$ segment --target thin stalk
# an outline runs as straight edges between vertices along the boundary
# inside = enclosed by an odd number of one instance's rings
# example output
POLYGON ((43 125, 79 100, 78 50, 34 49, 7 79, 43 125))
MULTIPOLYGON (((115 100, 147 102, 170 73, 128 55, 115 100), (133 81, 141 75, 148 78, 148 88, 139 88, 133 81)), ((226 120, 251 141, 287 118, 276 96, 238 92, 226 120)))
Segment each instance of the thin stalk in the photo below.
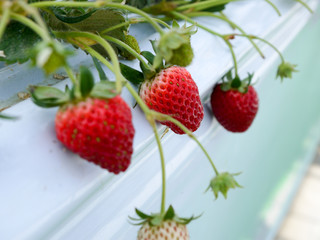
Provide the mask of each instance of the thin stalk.
POLYGON ((122 77, 120 69, 119 62, 117 56, 112 47, 106 40, 99 36, 95 34, 87 32, 64 32, 62 33, 58 32, 54 32, 55 35, 59 37, 59 36, 64 38, 67 37, 81 37, 88 38, 95 41, 105 48, 105 49, 108 53, 112 63, 113 68, 109 68, 114 72, 116 79, 116 89, 119 94, 121 91, 122 85, 121 80, 122 82, 122 77))
MULTIPOLYGON (((247 35, 245 31, 238 25, 229 19, 225 16, 221 16, 213 13, 207 12, 194 12, 186 14, 189 17, 208 16, 212 17, 217 18, 226 22, 232 27, 236 28, 237 29, 243 34, 247 35)), ((257 51, 262 58, 266 58, 265 57, 261 50, 250 37, 246 38, 249 40, 252 45, 257 51)))
POLYGON ((78 83, 74 74, 72 70, 69 65, 66 64, 64 67, 66 72, 73 84, 73 85, 77 86, 78 84, 78 83))
POLYGON ((281 13, 274 3, 273 3, 269 0, 265 0, 277 13, 280 17, 281 15, 281 13))
POLYGON ((238 66, 236 56, 232 46, 229 41, 224 37, 227 35, 223 35, 216 32, 196 22, 190 18, 180 13, 174 11, 170 13, 177 17, 195 25, 210 33, 219 37, 224 40, 224 41, 228 47, 232 56, 236 77, 238 74, 238 66))
POLYGON ((250 38, 259 40, 270 46, 272 48, 278 53, 280 57, 282 62, 285 62, 285 60, 282 54, 273 44, 266 40, 257 36, 250 35, 240 34, 230 34, 232 35, 244 37, 250 37, 250 38))
POLYGON ((214 1, 204 1, 188 4, 178 7, 174 10, 179 11, 183 11, 191 9, 193 10, 200 11, 204 9, 216 6, 227 3, 235 1, 240 1, 238 0, 218 0, 214 1))
POLYGON ((313 10, 307 5, 309 4, 307 4, 301 0, 294 0, 296 1, 303 5, 310 13, 313 13, 313 10))
POLYGON ((134 7, 128 5, 124 5, 119 3, 113 3, 100 1, 92 2, 68 2, 62 1, 58 2, 54 1, 55 2, 49 1, 43 1, 41 2, 36 2, 29 4, 32 6, 40 8, 53 6, 60 7, 93 7, 97 8, 102 7, 108 7, 122 9, 134 13, 143 17, 155 28, 155 30, 161 34, 163 34, 163 31, 159 24, 151 17, 146 13, 134 7))
POLYGON ((5 31, 6 27, 9 22, 10 18, 10 9, 9 7, 4 9, 2 17, 0 19, 1 20, 0 23, 0 39, 1 39, 5 31))
POLYGON ((165 162, 164 158, 163 149, 161 143, 156 125, 154 118, 151 122, 150 120, 149 122, 153 129, 155 136, 156 141, 158 146, 160 156, 162 175, 162 190, 160 214, 163 216, 165 215, 165 206, 166 188, 166 175, 165 162))
POLYGON ((157 120, 162 121, 169 121, 173 123, 186 133, 189 137, 195 141, 201 149, 209 161, 216 175, 219 175, 219 173, 213 161, 208 153, 200 142, 188 128, 187 128, 181 123, 179 121, 168 115, 162 114, 158 112, 152 111, 153 114, 157 120))
POLYGON ((23 16, 18 14, 12 13, 10 13, 10 16, 12 20, 15 20, 25 25, 31 29, 40 36, 43 40, 47 41, 51 41, 50 37, 46 34, 40 26, 31 20, 26 17, 23 16))
POLYGON ((110 36, 106 35, 102 37, 108 41, 115 43, 120 46, 124 48, 134 56, 148 69, 150 68, 149 66, 144 60, 139 53, 138 53, 132 48, 128 45, 120 40, 110 36))

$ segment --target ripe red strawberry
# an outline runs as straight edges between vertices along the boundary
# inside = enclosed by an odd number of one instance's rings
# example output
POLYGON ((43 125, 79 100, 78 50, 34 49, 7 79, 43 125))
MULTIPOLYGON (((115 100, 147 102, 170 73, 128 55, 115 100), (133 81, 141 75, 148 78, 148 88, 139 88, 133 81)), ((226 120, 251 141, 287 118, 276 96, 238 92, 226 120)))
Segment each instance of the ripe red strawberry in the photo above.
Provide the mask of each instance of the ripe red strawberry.
POLYGON ((75 153, 79 154, 83 158, 100 166, 116 174, 128 168, 133 150, 132 143, 133 145, 134 130, 132 122, 132 118, 130 108, 120 96, 109 99, 88 98, 75 104, 71 103, 62 106, 59 110, 56 116, 55 123, 57 138, 68 148, 75 153))
POLYGON ((187 228, 185 224, 179 223, 173 220, 166 220, 161 223, 161 225, 157 226, 152 226, 147 222, 143 224, 138 233, 138 235, 137 240, 167 240, 171 239, 177 240, 175 239, 184 240, 188 240, 190 239, 189 234, 187 228))
POLYGON ((226 91, 222 90, 222 84, 217 84, 214 89, 211 96, 211 104, 213 113, 217 120, 223 127, 229 131, 234 132, 244 132, 249 128, 253 121, 255 117, 258 110, 258 96, 255 90, 251 85, 247 87, 247 92, 241 92, 236 89, 232 88, 226 91))
MULTIPOLYGON (((193 80, 189 72, 185 68, 177 66, 173 66, 162 70, 151 80, 147 80, 142 83, 140 90, 140 96, 144 102, 148 105, 149 108, 161 113, 170 115, 180 122, 192 132, 196 131, 199 127, 204 115, 203 107, 201 102, 197 85, 193 80)), ((170 122, 160 122, 168 127, 178 134, 185 134, 182 130, 174 124, 170 122)))

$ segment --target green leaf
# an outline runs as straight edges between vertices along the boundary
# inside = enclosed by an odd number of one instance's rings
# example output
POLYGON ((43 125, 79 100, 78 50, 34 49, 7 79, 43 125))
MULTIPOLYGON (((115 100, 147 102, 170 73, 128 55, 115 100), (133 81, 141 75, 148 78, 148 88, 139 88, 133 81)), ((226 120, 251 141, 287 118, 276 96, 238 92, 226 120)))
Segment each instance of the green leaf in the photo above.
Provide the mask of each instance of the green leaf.
POLYGON ((107 81, 109 80, 101 66, 100 62, 94 57, 92 57, 94 64, 99 74, 100 80, 103 81, 107 81))
POLYGON ((68 94, 67 94, 56 88, 47 86, 34 86, 30 87, 31 98, 35 104, 39 106, 48 108, 53 107, 60 106, 68 102, 69 98, 68 94))
POLYGON ((107 98, 109 99, 115 97, 117 94, 116 89, 115 82, 107 81, 102 81, 97 83, 96 83, 93 88, 90 95, 91 96, 99 98, 107 98))
POLYGON ((142 51, 141 54, 148 62, 151 66, 152 65, 154 61, 155 56, 150 52, 148 51, 142 51))
POLYGON ((17 22, 10 22, 8 25, 4 34, 0 41, 0 51, 3 51, 5 57, 0 56, 0 61, 4 61, 8 64, 17 63, 15 62, 21 63, 26 62, 31 56, 32 48, 42 39, 29 28, 17 22))
POLYGON ((88 96, 93 88, 94 86, 94 78, 91 72, 87 67, 81 66, 80 67, 80 73, 79 77, 80 87, 81 96, 84 98, 88 96))
POLYGON ((133 84, 137 86, 141 84, 144 80, 144 77, 143 73, 124 64, 120 63, 120 67, 122 75, 129 81, 133 84))
POLYGON ((87 12, 86 12, 84 8, 74 8, 64 9, 56 7, 53 7, 51 8, 56 18, 65 23, 77 23, 82 21, 86 19, 92 15, 96 10, 94 9, 87 12), (82 13, 81 15, 75 16, 69 15, 70 13, 71 12, 67 10, 76 10, 80 13, 82 13), (62 11, 65 10, 67 11, 62 11))

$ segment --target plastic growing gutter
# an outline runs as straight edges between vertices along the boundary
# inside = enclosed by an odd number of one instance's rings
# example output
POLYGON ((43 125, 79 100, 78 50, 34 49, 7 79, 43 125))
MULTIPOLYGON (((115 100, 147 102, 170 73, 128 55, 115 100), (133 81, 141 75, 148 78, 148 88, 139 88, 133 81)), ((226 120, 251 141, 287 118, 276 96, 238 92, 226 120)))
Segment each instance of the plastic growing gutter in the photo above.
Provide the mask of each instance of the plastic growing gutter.
MULTIPOLYGON (((69 152, 56 140, 54 132, 54 118, 56 109, 40 109, 28 99, 11 106, 20 100, 16 97, 17 92, 24 91, 28 84, 54 84, 62 90, 69 80, 58 80, 51 77, 45 78, 40 70, 29 70, 28 64, 3 67, 0 71, 0 107, 9 107, 4 113, 20 117, 17 121, 0 121, 0 187, 1 191, 0 220, 1 239, 101 239, 122 240, 135 239, 137 228, 128 223, 128 215, 134 216, 134 207, 150 212, 158 211, 161 182, 158 154, 152 131, 139 108, 133 109, 133 116, 136 133, 134 144, 135 151, 130 168, 125 173, 115 176, 109 173, 69 152)), ((188 199, 213 199, 211 193, 202 194, 207 185, 211 175, 204 159, 199 159, 202 155, 197 146, 186 136, 177 136, 169 132, 162 140, 166 156, 168 176, 168 203, 172 202, 182 217, 207 211, 197 204, 190 206, 188 199), (202 164, 202 171, 194 167, 202 164), (180 176, 191 176, 185 179, 180 176)), ((248 33, 263 37, 270 41, 283 51, 301 30, 312 16, 306 9, 295 1, 275 1, 282 14, 280 18, 265 1, 247 1, 235 2, 228 5, 225 14, 238 23, 248 33)), ((197 83, 203 101, 207 102, 214 84, 226 72, 232 67, 231 55, 222 41, 199 29, 197 34, 191 39, 195 54, 194 62, 188 69, 197 83)), ((249 42, 243 38, 238 38, 232 41, 240 63, 240 74, 244 75, 249 71, 255 71, 255 80, 258 86, 262 84, 261 80, 279 58, 270 48, 260 44, 266 56, 265 61, 253 50, 249 42)), ((209 146, 212 141, 219 145, 218 141, 226 134, 213 119, 209 108, 205 106, 205 119, 196 134, 203 143, 209 146)), ((130 33, 138 38, 143 50, 152 50, 148 40, 157 36, 148 25, 130 28, 130 33)), ((265 229, 257 239, 271 238, 281 222, 285 209, 283 204, 276 213, 272 225, 265 229)), ((224 220, 209 214, 189 225, 192 239, 207 239, 197 236, 197 231, 205 231, 200 222, 209 218, 214 223, 224 220)), ((209 18, 198 18, 197 21, 222 33, 232 32, 229 26, 221 21, 209 18)), ((213 157, 219 168, 238 172, 237 164, 230 164, 223 156, 224 151, 218 151, 213 147, 213 157)), ((79 52, 71 61, 75 67, 81 64, 92 65, 91 59, 79 52)), ((234 203, 231 198, 237 198, 237 193, 231 193, 226 203, 223 199, 210 203, 218 208, 224 204, 234 203)), ((129 104, 134 105, 134 101, 128 92, 124 91, 123 96, 129 104)), ((312 9, 316 9, 319 1, 311 0, 307 2, 312 9)), ((292 190, 285 196, 288 203, 292 197, 292 190)), ((138 67, 138 62, 127 62, 134 67, 138 67)), ((241 168, 246 173, 249 169, 241 168)), ((163 131, 163 127, 159 125, 159 129, 163 131)))

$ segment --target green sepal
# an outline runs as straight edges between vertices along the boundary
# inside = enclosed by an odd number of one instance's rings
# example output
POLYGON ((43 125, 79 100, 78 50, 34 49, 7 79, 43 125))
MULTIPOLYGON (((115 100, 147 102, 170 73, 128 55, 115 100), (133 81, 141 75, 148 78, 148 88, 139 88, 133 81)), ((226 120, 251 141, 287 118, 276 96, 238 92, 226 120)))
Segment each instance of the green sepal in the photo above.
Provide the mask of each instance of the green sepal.
POLYGON ((88 68, 84 66, 80 66, 79 71, 80 71, 79 76, 79 80, 80 92, 82 97, 85 98, 89 95, 94 86, 94 78, 91 72, 88 68))
POLYGON ((100 80, 103 81, 109 81, 108 77, 107 76, 101 66, 100 62, 94 57, 92 57, 94 64, 98 72, 100 80))
POLYGON ((209 185, 207 189, 206 190, 207 192, 210 188, 212 190, 216 199, 218 198, 219 193, 221 193, 224 197, 226 200, 228 191, 231 188, 242 188, 242 186, 238 184, 238 183, 234 178, 234 176, 236 176, 240 174, 241 173, 231 174, 227 172, 225 172, 219 174, 211 180, 209 185))
POLYGON ((126 65, 122 63, 120 63, 120 69, 123 76, 130 82, 136 86, 139 86, 144 80, 144 74, 141 72, 126 65))
POLYGON ((32 101, 37 105, 41 107, 49 108, 52 107, 60 106, 68 102, 69 100, 69 94, 67 94, 60 90, 56 88, 47 86, 31 86, 29 89, 31 96, 32 101))
POLYGON ((175 214, 175 212, 172 206, 173 205, 170 205, 166 213, 165 214, 164 218, 162 219, 167 220, 169 220, 174 218, 175 214))
POLYGON ((297 65, 289 63, 290 62, 282 62, 278 67, 276 78, 280 77, 281 81, 285 78, 292 78, 292 73, 294 72, 298 72, 297 68, 296 70, 297 65))
POLYGON ((141 54, 148 62, 151 66, 152 65, 154 61, 155 55, 148 51, 142 51, 141 54))
POLYGON ((117 95, 116 86, 115 82, 107 81, 102 81, 95 84, 90 94, 90 96, 98 98, 107 98, 109 99, 114 97, 117 95))
POLYGON ((151 218, 151 216, 144 213, 138 209, 136 207, 135 211, 138 216, 142 219, 147 219, 151 218))
POLYGON ((239 76, 237 74, 234 78, 232 73, 233 69, 231 69, 221 78, 222 82, 221 86, 220 86, 222 91, 236 90, 242 93, 246 93, 247 92, 249 87, 251 84, 253 76, 253 74, 248 73, 248 76, 244 79, 241 80, 239 76))

